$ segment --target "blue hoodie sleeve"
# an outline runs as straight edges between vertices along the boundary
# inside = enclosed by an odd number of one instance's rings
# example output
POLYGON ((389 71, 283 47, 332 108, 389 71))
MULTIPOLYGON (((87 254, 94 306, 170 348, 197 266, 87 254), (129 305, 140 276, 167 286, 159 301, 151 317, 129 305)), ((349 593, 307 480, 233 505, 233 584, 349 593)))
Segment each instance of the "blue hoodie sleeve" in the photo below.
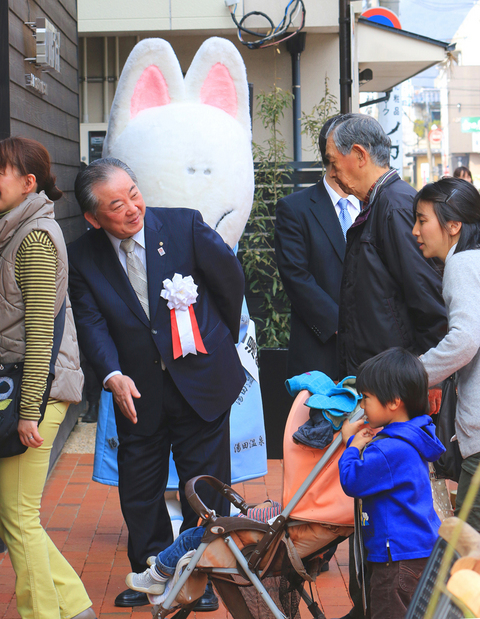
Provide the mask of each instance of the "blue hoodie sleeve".
POLYGON ((355 447, 348 447, 342 456, 339 461, 340 480, 344 492, 349 496, 361 498, 392 489, 394 485, 393 478, 388 462, 383 453, 374 445, 370 445, 365 450, 363 456, 363 460, 360 459, 360 451, 355 447))

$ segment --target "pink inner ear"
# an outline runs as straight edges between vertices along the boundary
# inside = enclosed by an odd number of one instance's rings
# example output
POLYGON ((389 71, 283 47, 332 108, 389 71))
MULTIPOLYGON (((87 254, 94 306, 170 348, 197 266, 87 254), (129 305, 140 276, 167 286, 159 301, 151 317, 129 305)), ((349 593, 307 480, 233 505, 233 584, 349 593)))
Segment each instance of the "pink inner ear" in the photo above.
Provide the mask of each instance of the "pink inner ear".
POLYGON ((237 96, 233 80, 227 68, 222 63, 217 63, 211 69, 201 89, 200 98, 202 103, 214 106, 222 109, 233 117, 237 116, 237 96))
POLYGON ((137 114, 145 109, 166 105, 170 103, 170 97, 168 93, 168 87, 163 75, 156 65, 151 65, 144 70, 135 87, 131 101, 130 110, 131 118, 134 118, 137 114))

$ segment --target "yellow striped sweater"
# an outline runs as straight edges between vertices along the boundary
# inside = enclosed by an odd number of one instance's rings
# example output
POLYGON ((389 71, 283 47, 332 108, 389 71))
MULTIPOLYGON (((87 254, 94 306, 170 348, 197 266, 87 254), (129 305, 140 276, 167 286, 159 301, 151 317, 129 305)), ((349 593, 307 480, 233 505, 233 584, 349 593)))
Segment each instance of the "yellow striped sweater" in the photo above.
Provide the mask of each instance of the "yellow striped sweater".
POLYGON ((35 230, 29 233, 22 242, 18 250, 15 263, 15 277, 22 294, 25 307, 25 330, 26 346, 20 408, 20 419, 39 420, 39 411, 47 381, 53 344, 54 322, 54 310, 56 295, 57 251, 47 232, 35 230))

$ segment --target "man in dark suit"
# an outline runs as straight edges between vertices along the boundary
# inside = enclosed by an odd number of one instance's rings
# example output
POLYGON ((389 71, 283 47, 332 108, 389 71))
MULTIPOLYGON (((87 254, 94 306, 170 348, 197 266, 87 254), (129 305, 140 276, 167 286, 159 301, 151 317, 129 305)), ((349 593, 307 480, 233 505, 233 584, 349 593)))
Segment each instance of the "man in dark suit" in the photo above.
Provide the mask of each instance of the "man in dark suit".
MULTIPOLYGON (((146 208, 133 172, 123 163, 114 159, 97 160, 78 175, 75 186, 76 197, 92 229, 69 247, 71 296, 80 344, 85 355, 106 388, 112 391, 119 439, 118 461, 121 508, 129 531, 128 554, 133 572, 144 572, 149 558, 173 542, 170 521, 164 499, 171 447, 179 476, 184 529, 195 525, 198 518, 185 500, 184 483, 196 475, 210 474, 230 484, 229 411, 244 384, 245 376, 235 348, 239 327, 244 284, 244 277, 238 260, 219 235, 204 223, 199 212, 191 209, 146 208), (198 287, 198 297, 192 306, 198 327, 192 354, 175 358, 171 323, 176 322, 181 333, 187 312, 173 320, 173 314, 161 294, 166 279, 172 280, 176 272, 184 277, 191 276, 198 287)), ((220 496, 203 483, 200 494, 205 504, 220 513, 226 513, 226 505, 220 496)), ((118 596, 115 602, 119 607, 148 604, 146 595, 128 590, 118 596)), ((193 319, 187 332, 192 336, 197 330, 193 319)))
POLYGON ((278 267, 287 294, 291 303, 291 329, 287 371, 289 377, 313 370, 320 370, 335 380, 341 378, 338 374, 336 333, 338 329, 338 306, 345 248, 345 233, 360 211, 360 204, 357 198, 342 191, 331 177, 331 167, 325 153, 327 132, 334 119, 330 119, 324 124, 319 137, 319 145, 323 163, 326 167, 326 174, 316 185, 292 194, 278 202, 276 209, 275 248, 278 267))

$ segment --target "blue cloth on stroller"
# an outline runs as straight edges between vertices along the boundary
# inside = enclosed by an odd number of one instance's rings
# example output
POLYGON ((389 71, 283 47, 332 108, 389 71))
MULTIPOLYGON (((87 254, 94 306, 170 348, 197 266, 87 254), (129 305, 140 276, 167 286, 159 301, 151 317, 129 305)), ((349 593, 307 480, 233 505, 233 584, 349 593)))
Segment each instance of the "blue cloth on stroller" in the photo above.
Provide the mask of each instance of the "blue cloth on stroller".
POLYGON ((361 397, 344 385, 348 381, 352 381, 355 377, 346 377, 336 385, 324 372, 312 371, 286 380, 286 387, 290 394, 295 396, 303 389, 307 389, 312 395, 305 403, 311 408, 309 420, 294 433, 293 438, 298 442, 314 448, 322 449, 333 440, 333 430, 338 431, 341 427, 346 416, 356 408, 358 402, 361 397))

